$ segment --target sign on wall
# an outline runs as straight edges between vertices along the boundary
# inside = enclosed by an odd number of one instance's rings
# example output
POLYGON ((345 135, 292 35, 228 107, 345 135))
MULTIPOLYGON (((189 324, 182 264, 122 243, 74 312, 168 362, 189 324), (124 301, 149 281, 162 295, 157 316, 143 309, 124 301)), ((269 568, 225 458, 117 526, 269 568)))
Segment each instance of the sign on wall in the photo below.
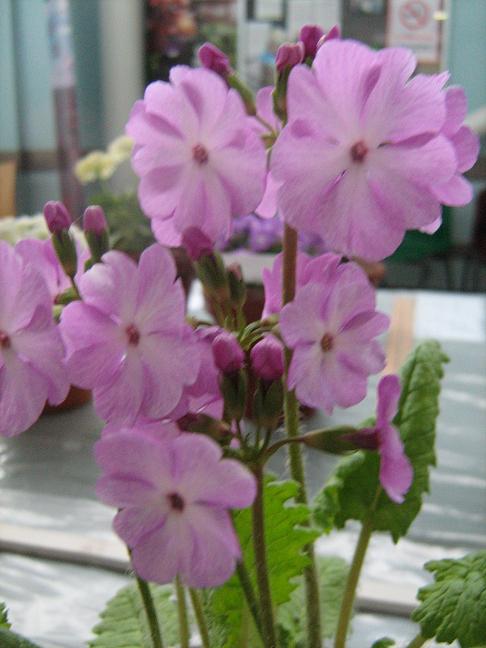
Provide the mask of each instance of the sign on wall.
POLYGON ((419 63, 440 65, 441 49, 441 38, 442 34, 441 23, 437 18, 440 14, 441 0, 389 0, 388 5, 386 46, 401 46, 411 48, 416 55, 419 63))

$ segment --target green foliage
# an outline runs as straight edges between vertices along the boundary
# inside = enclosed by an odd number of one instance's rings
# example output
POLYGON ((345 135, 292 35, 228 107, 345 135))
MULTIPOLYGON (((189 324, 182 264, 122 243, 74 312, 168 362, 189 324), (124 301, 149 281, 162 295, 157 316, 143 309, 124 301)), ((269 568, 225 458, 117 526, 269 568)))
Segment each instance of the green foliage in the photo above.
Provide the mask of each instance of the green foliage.
POLYGON ((0 603, 0 628, 10 628, 11 626, 8 621, 7 609, 5 604, 1 602, 0 603))
POLYGON ((396 645, 395 641, 387 637, 385 637, 375 641, 371 647, 372 648, 390 648, 396 645))
MULTIPOLYGON (((310 512, 307 506, 293 502, 298 490, 298 483, 291 481, 276 481, 272 478, 267 478, 264 490, 264 501, 266 525, 265 529, 269 575, 274 605, 279 606, 289 601, 293 590, 299 585, 294 579, 302 574, 304 568, 308 563, 308 558, 301 552, 305 545, 312 542, 319 534, 313 529, 303 527, 309 520, 310 512)), ((233 648, 238 645, 242 631, 242 619, 248 618, 244 611, 246 606, 238 577, 235 575, 221 587, 210 592, 206 600, 206 606, 209 617, 210 632, 212 636, 211 644, 212 648, 233 648)), ((234 513, 235 527, 240 540, 244 561, 255 589, 256 585, 252 533, 252 516, 250 508, 234 513)))
MULTIPOLYGON (((429 491, 429 470, 436 463, 435 448, 435 430, 439 407, 440 381, 443 375, 442 364, 448 360, 437 342, 429 341, 421 344, 410 355, 401 371, 402 390, 398 414, 393 422, 399 430, 414 471, 413 483, 402 504, 393 503, 382 490, 379 495, 373 517, 373 530, 389 531, 395 543, 405 534, 421 509, 423 495, 429 491)), ((315 522, 327 533, 334 527, 341 528, 351 519, 362 521, 368 514, 379 488, 379 457, 377 453, 359 451, 341 460, 331 478, 316 498, 314 509, 315 522)))
POLYGON ((21 636, 9 630, 5 627, 0 627, 0 644, 1 648, 42 648, 37 644, 33 643, 21 636))
POLYGON ((419 590, 418 599, 422 602, 412 615, 412 619, 420 624, 422 636, 426 638, 435 637, 438 642, 452 643, 456 639, 462 648, 476 648, 486 645, 486 549, 457 560, 448 559, 426 563, 425 568, 434 574, 435 582, 419 590))
MULTIPOLYGON (((101 622, 92 630, 96 637, 89 644, 90 648, 152 648, 152 644, 146 615, 137 585, 133 583, 121 589, 109 602, 100 616, 101 622)), ((149 585, 156 610, 163 639, 167 647, 178 643, 178 628, 177 607, 173 595, 173 590, 171 586, 161 586, 149 585)))
MULTIPOLYGON (((336 630, 341 602, 345 587, 348 568, 347 562, 338 557, 330 556, 317 556, 317 564, 319 573, 321 616, 321 621, 324 637, 329 638, 333 637, 336 630)), ((305 611, 305 596, 303 579, 299 577, 298 586, 291 595, 290 601, 279 608, 277 621, 278 625, 280 644, 283 648, 305 648, 306 644, 305 611)))

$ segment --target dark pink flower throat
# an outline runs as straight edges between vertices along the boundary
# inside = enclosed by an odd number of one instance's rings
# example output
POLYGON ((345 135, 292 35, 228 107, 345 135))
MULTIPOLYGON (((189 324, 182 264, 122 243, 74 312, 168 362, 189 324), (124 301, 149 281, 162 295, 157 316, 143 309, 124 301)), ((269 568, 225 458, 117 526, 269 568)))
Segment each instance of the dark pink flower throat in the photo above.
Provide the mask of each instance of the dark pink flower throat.
POLYGON ((128 340, 129 345, 137 346, 140 340, 140 334, 137 328, 132 324, 133 325, 129 325, 126 329, 126 332, 128 340))
POLYGON ((4 332, 0 330, 0 348, 4 348, 5 349, 10 348, 11 344, 9 336, 4 332))
POLYGON ((354 162, 363 162, 367 154, 369 149, 363 141, 359 141, 352 146, 351 151, 351 156, 354 162))
POLYGON ((167 498, 171 507, 175 511, 181 512, 185 509, 185 504, 184 500, 181 495, 176 492, 167 495, 167 498))
POLYGON ((200 165, 207 164, 209 156, 208 152, 204 146, 200 144, 198 144, 193 147, 193 157, 196 162, 200 165))
POLYGON ((332 350, 333 346, 333 338, 329 333, 325 333, 322 338, 321 341, 321 347, 324 352, 328 352, 332 350))

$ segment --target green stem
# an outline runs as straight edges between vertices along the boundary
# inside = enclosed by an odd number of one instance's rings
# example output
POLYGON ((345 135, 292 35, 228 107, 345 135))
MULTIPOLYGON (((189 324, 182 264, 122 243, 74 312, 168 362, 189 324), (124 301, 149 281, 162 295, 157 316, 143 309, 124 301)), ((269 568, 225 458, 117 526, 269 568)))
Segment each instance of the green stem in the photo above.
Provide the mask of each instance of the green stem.
POLYGON ((201 640, 202 648, 210 648, 210 643, 209 634, 203 609, 200 596, 198 591, 190 587, 189 592, 193 609, 198 627, 201 640))
POLYGON ((335 640, 334 648, 345 648, 347 633, 353 609, 356 591, 369 542, 373 531, 373 516, 381 491, 381 487, 378 487, 372 504, 366 517, 363 522, 351 565, 348 575, 340 610, 335 640))
MULTIPOLYGON (((318 578, 313 543, 304 547, 309 563, 304 572, 307 618, 307 639, 309 648, 321 648, 322 644, 320 597, 318 578)), ((293 300, 295 296, 296 282, 297 232, 286 224, 284 234, 283 284, 282 289, 283 305, 293 300)), ((293 479, 299 483, 300 487, 296 500, 300 503, 307 504, 308 500, 305 483, 305 478, 302 454, 299 444, 291 442, 289 446, 289 452, 290 472, 293 479)), ((294 391, 284 390, 285 426, 287 437, 293 439, 299 436, 299 406, 294 391)), ((292 351, 287 348, 285 353, 286 365, 286 384, 288 372, 292 357, 292 351)))
POLYGON ((155 608, 150 590, 148 585, 145 581, 138 577, 136 577, 137 585, 141 596, 145 611, 150 631, 150 634, 153 648, 163 648, 163 643, 155 608))
POLYGON ((175 583, 176 589, 178 613, 179 625, 179 632, 180 648, 190 648, 190 637, 185 594, 184 588, 180 581, 179 577, 176 577, 175 583))
POLYGON ((420 648, 428 641, 420 634, 418 634, 407 646, 407 648, 420 648))
POLYGON ((237 562, 236 571, 250 612, 256 627, 263 640, 263 633, 260 615, 260 611, 250 578, 245 566, 242 562, 237 562))
POLYGON ((274 621, 273 609, 268 574, 265 541, 264 518, 263 485, 263 475, 262 466, 258 464, 255 469, 255 473, 257 484, 257 494, 252 509, 253 533, 253 538, 256 574, 260 598, 260 605, 263 636, 265 648, 277 648, 277 642, 274 621))

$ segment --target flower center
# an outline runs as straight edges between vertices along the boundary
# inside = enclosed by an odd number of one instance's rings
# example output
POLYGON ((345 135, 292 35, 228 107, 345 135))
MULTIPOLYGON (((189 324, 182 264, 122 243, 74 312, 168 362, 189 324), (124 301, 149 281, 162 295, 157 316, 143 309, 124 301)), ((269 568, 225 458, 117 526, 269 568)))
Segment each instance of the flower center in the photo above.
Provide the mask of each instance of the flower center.
POLYGON ((204 146, 200 144, 198 144, 193 147, 193 159, 200 165, 207 164, 209 157, 208 152, 204 146))
POLYGON ((0 348, 8 349, 11 345, 11 342, 9 336, 4 332, 0 330, 0 348))
POLYGON ((368 152, 368 148, 363 141, 359 141, 352 146, 351 151, 351 156, 354 162, 362 163, 368 152))
POLYGON ((185 503, 183 498, 176 492, 167 495, 167 498, 171 507, 175 511, 182 512, 185 507, 185 503))
POLYGON ((137 328, 132 324, 126 328, 126 333, 128 340, 129 345, 137 346, 140 340, 140 334, 137 328))
POLYGON ((324 352, 328 352, 332 350, 333 346, 333 337, 329 333, 325 333, 322 338, 321 341, 321 348, 324 352))

